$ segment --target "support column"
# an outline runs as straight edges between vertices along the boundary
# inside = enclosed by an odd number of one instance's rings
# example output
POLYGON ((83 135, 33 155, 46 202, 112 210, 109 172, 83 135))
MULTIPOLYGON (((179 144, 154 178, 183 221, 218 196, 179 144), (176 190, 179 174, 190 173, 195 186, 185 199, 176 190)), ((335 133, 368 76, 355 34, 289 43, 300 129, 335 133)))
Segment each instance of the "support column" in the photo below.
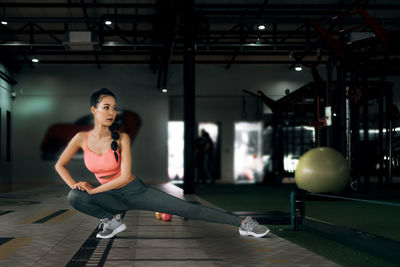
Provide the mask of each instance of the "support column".
MULTIPOLYGON (((333 99, 332 80, 333 64, 332 60, 332 56, 330 56, 328 61, 326 65, 327 77, 327 91, 326 102, 326 106, 331 106, 332 113, 330 118, 333 123, 333 99)), ((325 127, 327 128, 326 132, 327 136, 326 144, 327 143, 326 147, 332 147, 333 145, 333 129, 332 131, 333 125, 325 127)))
POLYGON ((183 68, 184 84, 184 194, 193 194, 195 191, 195 143, 194 145, 195 137, 195 63, 194 40, 195 35, 194 30, 194 24, 193 20, 194 14, 194 0, 184 0, 183 5, 182 14, 184 26, 184 64, 183 68))
MULTIPOLYGON (((369 141, 369 132, 368 134, 369 126, 369 110, 368 99, 365 95, 363 102, 363 128, 364 132, 363 137, 363 143, 365 148, 369 147, 370 146, 369 141)), ((369 192, 370 188, 370 177, 369 172, 371 167, 365 162, 362 163, 366 165, 366 171, 364 168, 364 192, 369 192)), ((364 89, 367 89, 368 85, 364 85, 364 89)), ((363 155, 363 159, 367 159, 366 155, 363 155)), ((374 162, 375 164, 376 166, 376 162, 374 162)), ((374 165, 374 169, 376 168, 374 165)), ((365 151, 367 150, 362 150, 365 151)))
POLYGON ((334 129, 335 143, 334 147, 344 156, 346 155, 346 96, 345 73, 345 69, 342 63, 338 62, 337 69, 337 88, 336 92, 337 106, 335 111, 337 115, 333 122, 335 122, 334 129))
POLYGON ((393 93, 391 88, 388 88, 386 94, 386 136, 385 134, 386 140, 386 147, 387 165, 385 184, 387 185, 391 185, 393 181, 392 180, 392 126, 392 117, 393 97, 393 93))
POLYGON ((383 92, 380 92, 380 94, 378 98, 378 115, 379 119, 378 126, 378 161, 379 165, 378 180, 379 186, 383 186, 384 166, 384 161, 383 156, 384 158, 383 130, 384 110, 383 106, 384 104, 384 99, 383 92))
POLYGON ((351 156, 352 154, 351 162, 353 167, 351 171, 352 182, 351 187, 353 190, 358 191, 360 187, 360 171, 359 173, 360 165, 360 133, 359 135, 360 127, 360 107, 359 103, 354 103, 354 99, 352 97, 351 102, 352 102, 351 107, 351 130, 352 134, 351 141, 351 156))

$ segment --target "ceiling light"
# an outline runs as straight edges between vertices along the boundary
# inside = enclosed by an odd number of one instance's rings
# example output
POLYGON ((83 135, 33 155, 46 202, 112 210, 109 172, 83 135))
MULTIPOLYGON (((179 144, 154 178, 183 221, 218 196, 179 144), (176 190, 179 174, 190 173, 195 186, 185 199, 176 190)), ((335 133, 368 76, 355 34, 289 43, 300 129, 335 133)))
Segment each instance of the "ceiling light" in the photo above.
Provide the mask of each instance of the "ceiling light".
POLYGON ((259 30, 265 30, 266 28, 267 27, 263 24, 260 24, 258 27, 259 30))
POLYGON ((111 25, 112 23, 112 21, 108 19, 106 20, 105 21, 106 26, 107 25, 111 25))
POLYGON ((295 71, 299 71, 297 72, 302 71, 302 67, 298 64, 296 64, 295 68, 294 66, 295 71))
POLYGON ((1 22, 2 25, 7 25, 8 24, 6 20, 2 19, 1 22))
POLYGON ((163 93, 167 93, 168 90, 165 88, 163 88, 162 91, 163 93))
POLYGON ((32 60, 33 63, 38 63, 39 61, 40 60, 36 57, 33 57, 32 60))

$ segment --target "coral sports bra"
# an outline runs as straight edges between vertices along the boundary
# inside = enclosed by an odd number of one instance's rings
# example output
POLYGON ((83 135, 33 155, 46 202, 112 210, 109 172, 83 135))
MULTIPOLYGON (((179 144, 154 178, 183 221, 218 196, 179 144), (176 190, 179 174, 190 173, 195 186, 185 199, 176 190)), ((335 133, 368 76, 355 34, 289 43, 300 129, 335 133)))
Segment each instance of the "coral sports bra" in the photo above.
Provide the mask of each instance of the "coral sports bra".
POLYGON ((89 132, 87 132, 85 137, 84 156, 84 160, 85 164, 89 171, 93 172, 96 177, 99 181, 99 182, 103 184, 108 182, 120 176, 121 174, 121 159, 120 154, 118 150, 116 151, 118 156, 118 163, 116 160, 114 155, 114 151, 110 148, 106 153, 100 156, 95 153, 88 148, 87 141, 88 136, 89 132), (100 178, 102 177, 109 176, 113 174, 116 174, 110 178, 100 178))

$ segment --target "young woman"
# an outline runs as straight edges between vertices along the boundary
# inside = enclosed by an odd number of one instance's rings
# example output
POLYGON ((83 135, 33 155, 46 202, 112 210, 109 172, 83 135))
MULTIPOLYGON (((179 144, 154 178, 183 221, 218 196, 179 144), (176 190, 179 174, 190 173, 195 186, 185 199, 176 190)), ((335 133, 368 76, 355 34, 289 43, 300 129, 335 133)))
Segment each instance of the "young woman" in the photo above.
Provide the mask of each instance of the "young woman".
POLYGON ((68 196, 69 203, 77 210, 86 214, 100 219, 100 226, 103 230, 97 234, 97 238, 110 238, 127 228, 122 221, 120 213, 133 209, 155 211, 164 213, 173 214, 191 219, 203 220, 211 222, 222 223, 238 226, 240 235, 251 235, 260 238, 269 232, 268 228, 259 224, 249 216, 243 221, 237 216, 215 209, 190 203, 143 184, 141 179, 135 176, 131 171, 131 155, 130 140, 128 135, 117 131, 114 122, 117 115, 116 98, 112 92, 104 88, 92 94, 90 101, 90 110, 94 117, 94 128, 90 131, 77 133, 71 140, 61 155, 55 166, 56 171, 71 189, 68 196), (95 174, 101 185, 96 187, 85 181, 77 182, 69 173, 66 166, 73 156, 81 148, 84 153, 84 161, 88 169, 95 174))

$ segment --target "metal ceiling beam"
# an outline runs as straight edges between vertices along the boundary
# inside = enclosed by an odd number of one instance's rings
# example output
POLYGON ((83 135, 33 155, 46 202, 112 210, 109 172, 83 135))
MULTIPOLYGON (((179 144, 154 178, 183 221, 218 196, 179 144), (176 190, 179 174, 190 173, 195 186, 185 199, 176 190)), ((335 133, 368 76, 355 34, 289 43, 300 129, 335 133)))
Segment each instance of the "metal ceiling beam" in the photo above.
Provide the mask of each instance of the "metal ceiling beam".
MULTIPOLYGON (((309 23, 306 23, 301 25, 293 32, 292 32, 285 37, 280 40, 279 43, 283 43, 286 39, 290 38, 292 34, 296 34, 296 33, 300 32, 301 29, 305 27, 307 27, 305 26, 309 23)), ((310 32, 308 27, 308 31, 307 29, 306 34, 308 34, 310 32)), ((309 37, 309 36, 310 35, 306 36, 309 37)), ((319 35, 318 36, 319 38, 319 35)))
MULTIPOLYGON (((48 34, 48 36, 49 36, 57 42, 61 44, 64 42, 62 41, 55 36, 51 34, 48 34)), ((37 24, 36 23, 32 23, 32 25, 40 30, 40 31, 45 32, 46 32, 46 30, 37 24)))
MULTIPOLYGON (((132 41, 123 34, 121 32, 118 26, 116 25, 114 25, 114 29, 113 29, 110 27, 106 25, 102 26, 106 28, 109 30, 114 33, 115 31, 115 34, 121 38, 121 39, 125 41, 129 44, 133 44, 132 41)), ((103 33, 104 35, 104 30, 103 33)))
MULTIPOLYGON (((73 23, 86 23, 84 22, 96 23, 100 22, 108 15, 101 15, 94 17, 66 17, 62 16, 58 17, 27 17, 23 16, 15 17, 7 17, 7 21, 10 23, 24 23, 32 21, 39 23, 62 23, 66 22, 73 23)), ((132 23, 132 21, 150 22, 154 19, 154 15, 123 15, 121 14, 117 16, 111 14, 107 17, 114 18, 118 17, 118 22, 127 22, 132 23)))
MULTIPOLYGON (((306 16, 313 16, 330 15, 334 15, 343 10, 344 9, 332 9, 310 10, 298 10, 294 9, 290 10, 284 9, 265 9, 260 15, 260 17, 269 16, 278 16, 282 15, 289 16, 299 15, 306 16)), ((201 10, 197 10, 196 12, 203 15, 212 16, 219 16, 223 15, 225 16, 234 15, 238 16, 241 12, 241 10, 207 10, 205 11, 201 10)), ((253 16, 259 13, 255 10, 251 11, 246 11, 249 16, 253 16)))
MULTIPOLYGON (((303 42, 276 44, 250 44, 230 43, 226 43, 208 44, 206 43, 196 44, 196 49, 198 50, 201 48, 207 49, 212 47, 221 49, 234 48, 240 47, 250 49, 261 49, 270 48, 274 49, 280 47, 295 48, 297 47, 303 49, 306 47, 319 48, 322 44, 308 44, 303 42)), ((162 43, 152 43, 136 44, 132 44, 112 42, 111 43, 105 42, 101 47, 110 47, 141 48, 162 47, 165 45, 162 43)), ((49 43, 45 44, 15 43, 7 43, 3 44, 0 44, 0 48, 9 47, 7 48, 18 47, 23 47, 52 48, 63 47, 63 44, 53 44, 49 43)), ((178 43, 173 46, 178 48, 182 48, 183 44, 178 43)))
MULTIPOLYGON (((354 5, 348 4, 290 4, 268 4, 268 9, 298 9, 302 10, 313 9, 341 9, 350 8, 354 5)), ((251 9, 255 10, 259 10, 263 4, 196 4, 195 7, 197 9, 224 9, 228 8, 233 9, 246 9, 250 11, 251 9)), ((369 4, 364 7, 367 9, 385 9, 390 8, 400 9, 400 4, 390 4, 386 5, 382 4, 369 4)))
MULTIPOLYGON (((10 54, 17 60, 19 55, 31 55, 34 51, 36 55, 92 55, 99 67, 102 62, 113 63, 113 61, 101 60, 101 55, 150 55, 155 52, 157 65, 161 57, 168 57, 169 48, 173 47, 174 51, 169 55, 178 57, 182 55, 184 41, 182 35, 175 36, 172 47, 165 37, 165 30, 158 31, 154 29, 154 23, 158 21, 161 26, 167 21, 159 15, 167 16, 171 0, 160 0, 152 4, 128 3, 118 3, 118 0, 113 3, 99 3, 95 1, 74 1, 68 0, 68 3, 0 3, 0 8, 20 8, 21 14, 29 14, 29 9, 36 8, 46 9, 57 8, 83 10, 82 17, 17 17, 7 18, 9 25, 0 27, 0 34, 3 42, 0 46, 0 52, 10 54), (99 50, 85 52, 75 51, 66 51, 62 43, 63 36, 66 31, 65 25, 71 25, 76 29, 94 31, 99 37, 99 50), (110 14, 118 19, 118 26, 107 27, 103 22, 107 8, 113 8, 119 11, 123 8, 136 9, 128 11, 133 14, 110 14), (96 17, 89 17, 89 9, 103 15, 96 17), (166 5, 157 12, 160 1, 166 5), (24 24, 31 25, 31 29, 21 28, 24 24), (44 35, 50 36, 53 40, 40 38, 44 35), (18 38, 26 43, 13 42, 18 38), (118 42, 104 42, 104 39, 118 42), (47 30, 46 22, 52 30, 47 30), (137 15, 144 12, 149 15, 137 15), (85 22, 87 27, 80 25, 85 22), (159 51, 164 51, 161 56, 159 51), (39 43, 43 39, 45 43, 39 43)), ((321 19, 322 16, 328 17, 342 13, 354 5, 344 5, 342 1, 335 5, 311 4, 302 5, 270 4, 265 0, 263 4, 195 4, 195 13, 203 15, 211 30, 203 30, 201 36, 197 36, 195 52, 197 56, 228 56, 226 60, 214 61, 225 64, 241 63, 244 56, 284 56, 290 50, 310 56, 314 53, 316 48, 324 48, 327 44, 322 44, 317 33, 304 26, 310 21, 321 19), (274 28, 264 31, 254 30, 254 25, 261 21, 267 24, 272 24, 274 28), (293 24, 293 30, 280 30, 282 24, 293 24), (246 39, 253 42, 258 36, 263 43, 257 45, 246 43, 246 39), (214 25, 219 29, 221 24, 227 24, 226 30, 212 30, 214 25)), ((363 7, 368 10, 400 10, 400 5, 368 5, 364 3, 363 7)), ((378 21, 394 29, 400 24, 400 20, 393 17, 378 21)), ((399 51, 393 51, 393 55, 400 55, 399 51)), ((212 57, 204 63, 212 63, 212 57)), ((165 69, 165 65, 166 59, 162 60, 165 69)), ((355 19, 354 24, 360 24, 355 19)), ((195 62, 201 64, 202 60, 195 62)), ((271 58, 271 63, 276 62, 271 58)), ((70 62, 63 60, 59 62, 70 62)))
POLYGON ((133 43, 137 43, 138 28, 137 25, 138 27, 137 19, 136 19, 138 15, 138 9, 135 9, 135 13, 134 15, 135 19, 133 24, 132 31, 133 40, 132 41, 133 43))
MULTIPOLYGON (((249 26, 243 23, 240 23, 240 43, 245 43, 250 33, 254 26, 255 22, 252 22, 249 26), (244 26, 245 26, 250 30, 248 31, 244 31, 244 26)), ((263 4, 258 11, 255 17, 256 20, 260 20, 259 19, 263 12, 266 5, 268 4, 269 0, 264 0, 264 2, 263 4)), ((226 67, 226 69, 229 69, 231 65, 232 65, 240 51, 240 49, 237 49, 229 62, 226 67)), ((241 17, 242 17, 246 14, 247 10, 245 10, 245 11, 241 13, 241 17)), ((266 38, 263 38, 268 44, 269 42, 266 38)), ((260 34, 260 32, 257 33, 260 34)), ((259 40, 258 38, 257 41, 259 40)))
MULTIPOLYGON (((86 20, 87 29, 89 30, 90 28, 89 22, 87 20, 88 16, 86 6, 85 8, 84 3, 85 5, 84 0, 80 0, 81 2, 82 8, 84 15, 84 16, 86 20)), ((70 3, 70 0, 69 1, 70 3)))
MULTIPOLYGON (((49 55, 56 56, 65 55, 76 56, 80 55, 82 56, 86 55, 89 56, 94 54, 98 56, 129 55, 149 55, 149 50, 142 50, 120 51, 116 52, 112 50, 106 51, 107 50, 95 51, 67 51, 63 50, 55 51, 41 51, 36 50, 35 52, 23 51, 15 50, 17 51, 8 51, 8 55, 18 56, 24 54, 29 55, 44 56, 49 55)), ((271 50, 269 51, 239 51, 235 50, 229 51, 218 51, 200 50, 196 50, 196 55, 203 56, 230 56, 234 55, 235 57, 240 56, 284 56, 288 55, 288 50, 280 51, 271 50)), ((175 50, 172 56, 183 55, 183 50, 175 50)), ((311 52, 305 56, 313 56, 316 54, 311 52)))
POLYGON ((2 2, 4 3, 0 3, 0 7, 11 8, 83 8, 81 7, 90 8, 143 8, 141 9, 147 8, 151 9, 155 8, 155 4, 133 3, 96 3, 98 2, 92 3, 83 3, 85 4, 77 3, 35 3, 31 2, 21 3, 16 3, 10 2, 6 3, 2 2))
POLYGON ((229 30, 222 33, 221 36, 216 37, 218 38, 214 38, 210 37, 210 39, 214 39, 215 40, 211 41, 212 44, 216 43, 219 39, 225 37, 223 36, 230 34, 228 33, 235 32, 233 31, 241 25, 239 24, 234 25, 230 30, 229 28, 229 30))
MULTIPOLYGON (((99 2, 91 3, 84 3, 83 5, 80 3, 39 3, 27 2, 25 3, 1 2, 0 7, 11 8, 83 8, 81 7, 90 8, 133 8, 152 9, 156 8, 156 4, 134 3, 97 3, 99 2)), ((271 4, 267 6, 269 10, 274 9, 298 9, 302 10, 319 9, 341 10, 350 8, 354 5, 346 4, 275 4, 271 4)), ((247 9, 248 11, 255 10, 255 11, 259 10, 262 4, 195 4, 195 10, 204 9, 202 10, 229 9, 247 9)), ((381 10, 388 9, 400 9, 400 4, 369 4, 364 6, 365 9, 381 10)))
MULTIPOLYGON (((100 64, 147 64, 150 62, 147 60, 99 60, 98 62, 95 60, 41 60, 39 64, 91 64, 95 65, 99 63, 100 64)), ((235 64, 288 64, 288 67, 293 61, 275 60, 259 60, 255 61, 249 60, 240 60, 235 62, 235 64)), ((198 64, 221 64, 225 65, 230 62, 227 60, 196 60, 195 63, 198 64)), ((184 60, 173 60, 170 64, 182 64, 184 60)), ((17 63, 24 64, 28 62, 21 60, 16 60, 17 63)), ((310 64, 316 62, 309 61, 304 62, 310 64)), ((321 61, 322 65, 328 61, 321 61)))
MULTIPOLYGON (((14 38, 17 34, 20 34, 23 30, 29 26, 31 25, 29 24, 27 24, 25 25, 16 31, 12 31, 4 26, 2 27, 5 27, 5 31, 7 36, 3 39, 0 40, 0 44, 4 44, 5 43, 9 40, 14 38)), ((31 33, 29 29, 26 34, 30 34, 31 33)))
MULTIPOLYGON (((275 17, 269 16, 261 17, 257 19, 248 17, 241 17, 239 15, 235 16, 206 17, 209 23, 219 23, 223 24, 229 23, 233 24, 242 23, 262 22, 266 24, 271 24, 275 22, 282 23, 305 23, 311 20, 317 20, 321 18, 321 16, 293 17, 289 17, 279 16, 275 17)), ((97 23, 101 22, 101 16, 97 17, 88 17, 87 19, 83 17, 6 17, 9 24, 34 22, 39 23, 62 23, 66 22, 71 23, 97 23)), ((154 19, 155 15, 137 15, 132 14, 127 16, 126 18, 119 18, 119 23, 151 23, 154 19)), ((380 18, 378 17, 374 19, 378 21, 382 24, 398 25, 400 24, 400 20, 396 18, 380 18)), ((349 19, 348 22, 354 24, 358 24, 363 20, 359 19, 349 19)))
MULTIPOLYGON (((275 33, 271 32, 265 32, 247 31, 248 33, 253 35, 268 36, 273 37, 276 33, 282 37, 293 37, 305 35, 309 33, 306 31, 297 31, 281 30, 275 33)), ((23 35, 29 35, 31 32, 35 35, 61 35, 65 34, 66 30, 65 29, 61 30, 35 30, 31 31, 24 28, 23 30, 19 29, 20 30, 9 30, 10 33, 17 33, 23 35)), ((223 39, 224 37, 227 38, 237 37, 243 35, 245 31, 242 32, 239 30, 229 32, 220 30, 210 30, 209 33, 211 35, 222 35, 220 36, 210 37, 210 39, 218 38, 223 39)), ((121 30, 120 28, 119 32, 125 36, 149 36, 152 31, 150 30, 137 30, 135 33, 131 30, 121 30)), ((111 27, 111 30, 104 32, 105 37, 109 34, 114 34, 111 27)), ((317 37, 320 35, 314 31, 311 31, 311 36, 317 37)))

